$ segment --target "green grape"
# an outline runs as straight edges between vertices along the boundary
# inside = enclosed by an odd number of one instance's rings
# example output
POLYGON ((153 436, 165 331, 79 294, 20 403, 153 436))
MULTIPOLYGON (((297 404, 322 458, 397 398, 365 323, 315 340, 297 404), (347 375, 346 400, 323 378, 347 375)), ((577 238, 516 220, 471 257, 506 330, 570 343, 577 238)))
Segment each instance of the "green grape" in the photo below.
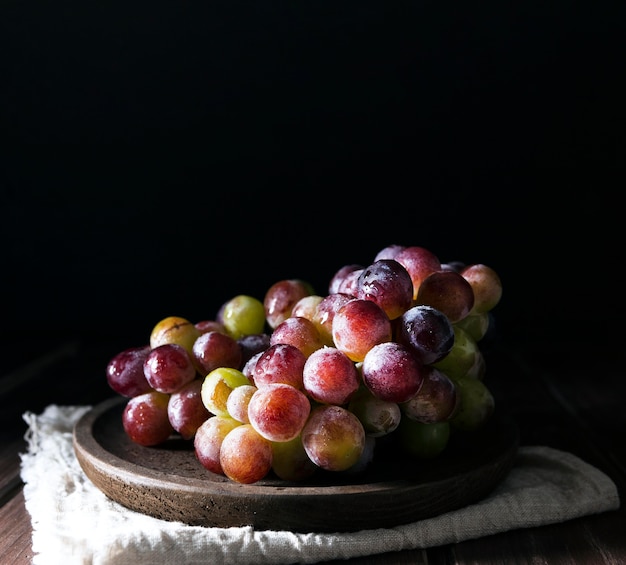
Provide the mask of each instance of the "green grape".
POLYGON ((477 342, 471 337, 469 333, 455 324, 454 329, 454 342, 448 354, 440 360, 432 364, 432 365, 445 373, 450 378, 455 380, 466 376, 476 363, 476 359, 480 352, 477 342))
POLYGON ((437 457, 447 446, 449 441, 451 429, 448 421, 429 423, 419 422, 407 417, 403 417, 400 422, 397 431, 399 443, 402 450, 413 458, 424 459, 429 459, 437 457))
POLYGON ((486 334, 490 325, 490 317, 488 312, 477 312, 475 313, 471 313, 466 317, 454 324, 455 327, 460 327, 470 335, 477 342, 481 340, 486 334))
POLYGON ((489 420, 493 413, 495 408, 495 401, 493 395, 482 380, 468 377, 456 380, 455 383, 458 395, 460 396, 459 405, 455 414, 451 419, 450 423, 454 429, 473 432, 481 428, 489 420))
POLYGON ((223 305, 220 311, 220 321, 223 325, 227 333, 236 340, 248 335, 264 333, 265 325, 265 311, 263 302, 254 297, 246 295, 239 295, 232 298, 223 305))
POLYGON ((248 378, 240 371, 234 368, 220 367, 212 371, 204 378, 201 388, 201 398, 206 408, 214 415, 226 416, 230 416, 227 406, 228 398, 233 389, 237 387, 251 384, 248 378))
POLYGON ((283 480, 292 481, 300 481, 311 477, 319 468, 308 456, 303 446, 301 436, 300 435, 288 441, 278 442, 271 442, 272 448, 272 470, 276 476, 283 480))

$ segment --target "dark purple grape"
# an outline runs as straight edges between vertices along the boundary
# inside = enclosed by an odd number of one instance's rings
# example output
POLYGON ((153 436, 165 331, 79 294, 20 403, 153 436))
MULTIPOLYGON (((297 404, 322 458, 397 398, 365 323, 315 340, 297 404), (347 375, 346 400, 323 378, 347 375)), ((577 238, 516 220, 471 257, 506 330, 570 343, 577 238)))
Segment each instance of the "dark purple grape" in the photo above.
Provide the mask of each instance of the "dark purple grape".
POLYGON ((453 347, 455 337, 453 325, 444 314, 431 306, 423 305, 418 305, 411 308, 404 313, 394 326, 396 340, 410 348, 424 364, 430 364, 439 360, 446 356, 453 347))

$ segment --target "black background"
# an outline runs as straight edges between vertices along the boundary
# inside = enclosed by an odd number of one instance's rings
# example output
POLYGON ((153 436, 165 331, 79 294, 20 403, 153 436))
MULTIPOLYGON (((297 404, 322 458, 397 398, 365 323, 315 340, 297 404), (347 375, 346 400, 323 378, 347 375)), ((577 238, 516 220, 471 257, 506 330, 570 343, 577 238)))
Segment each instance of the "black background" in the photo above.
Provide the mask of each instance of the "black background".
POLYGON ((1 122, 6 149, 1 155, 3 340, 44 335, 145 342, 154 323, 170 314, 197 320, 214 316, 222 302, 239 292, 260 297, 279 278, 306 278, 323 294, 332 274, 345 263, 368 263, 380 248, 392 243, 427 246, 444 261, 484 262, 495 268, 503 278, 504 296, 495 314, 505 334, 518 339, 604 339, 608 327, 624 316, 622 198, 625 139, 624 43, 626 15, 623 4, 600 2, 348 2, 332 3, 176 1, 105 3, 3 0, 0 10, 1 122))

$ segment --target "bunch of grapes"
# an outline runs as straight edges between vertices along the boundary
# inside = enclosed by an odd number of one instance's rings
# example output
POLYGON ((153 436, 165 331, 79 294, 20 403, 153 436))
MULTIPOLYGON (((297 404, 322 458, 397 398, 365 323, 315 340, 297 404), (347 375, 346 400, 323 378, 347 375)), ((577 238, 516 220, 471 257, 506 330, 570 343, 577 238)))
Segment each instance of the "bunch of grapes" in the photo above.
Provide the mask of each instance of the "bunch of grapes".
POLYGON ((492 323, 491 311, 500 301, 503 286, 496 271, 484 264, 443 263, 425 247, 391 245, 380 250, 369 265, 346 264, 331 277, 326 295, 317 294, 310 284, 300 279, 280 280, 271 286, 262 299, 240 294, 226 301, 212 319, 195 322, 173 315, 158 322, 151 331, 149 344, 124 350, 112 358, 106 367, 109 387, 128 399, 122 415, 123 429, 134 442, 147 447, 162 444, 174 434, 191 443, 198 461, 207 470, 243 484, 254 483, 270 475, 289 482, 310 478, 316 471, 353 472, 368 468, 381 441, 392 442, 409 458, 434 458, 446 448, 452 433, 477 431, 490 419, 495 407, 494 398, 485 383, 486 363, 479 344, 492 323))

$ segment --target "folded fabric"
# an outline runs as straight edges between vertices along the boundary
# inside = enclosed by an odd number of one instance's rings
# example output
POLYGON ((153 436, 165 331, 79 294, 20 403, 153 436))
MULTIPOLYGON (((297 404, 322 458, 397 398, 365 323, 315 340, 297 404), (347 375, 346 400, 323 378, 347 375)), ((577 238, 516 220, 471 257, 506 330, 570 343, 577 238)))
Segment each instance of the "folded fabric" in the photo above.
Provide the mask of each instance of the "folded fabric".
POLYGON ((178 564, 245 565, 313 563, 409 549, 430 547, 463 541, 515 529, 561 522, 582 516, 617 509, 620 503, 616 486, 604 473, 571 454, 543 446, 523 446, 519 448, 512 470, 488 497, 475 504, 428 519, 397 527, 348 533, 296 533, 285 531, 257 531, 251 527, 209 528, 162 520, 132 511, 106 497, 84 474, 73 452, 72 433, 74 423, 91 407, 49 405, 40 416, 27 411, 23 416, 28 426, 26 452, 21 454, 21 469, 26 507, 31 517, 33 532, 33 565, 105 565, 178 564))

